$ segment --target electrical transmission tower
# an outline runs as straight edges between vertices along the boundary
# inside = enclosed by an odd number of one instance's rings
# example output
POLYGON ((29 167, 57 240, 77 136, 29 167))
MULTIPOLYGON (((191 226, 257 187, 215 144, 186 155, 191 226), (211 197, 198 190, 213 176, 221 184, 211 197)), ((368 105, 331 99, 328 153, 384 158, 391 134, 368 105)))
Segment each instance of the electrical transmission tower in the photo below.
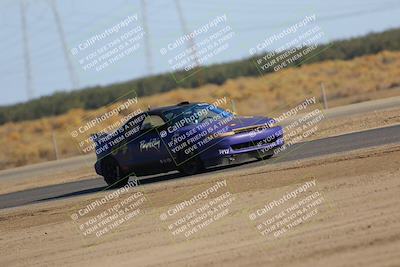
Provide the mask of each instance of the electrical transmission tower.
POLYGON ((34 96, 34 92, 32 76, 32 71, 30 57, 29 42, 27 30, 26 15, 26 8, 24 0, 20 0, 20 14, 21 20, 22 34, 23 40, 24 58, 25 66, 26 80, 26 84, 27 96, 28 100, 32 99, 34 96))
MULTIPOLYGON (((177 9, 178 15, 182 29, 184 35, 188 35, 189 33, 187 26, 187 24, 185 18, 184 18, 180 2, 180 0, 175 0, 176 7, 177 9)), ((191 49, 192 49, 192 53, 194 57, 194 59, 196 66, 200 66, 199 60, 197 55, 194 38, 192 38, 190 37, 188 41, 188 48, 191 49)))
POLYGON ((79 82, 76 74, 73 67, 70 56, 65 36, 65 33, 62 24, 60 16, 58 10, 56 0, 49 0, 51 9, 56 23, 57 31, 58 31, 61 42, 63 49, 63 51, 67 66, 70 79, 73 89, 75 89, 79 87, 79 82))
POLYGON ((145 34, 144 39, 146 48, 145 49, 147 65, 148 73, 149 75, 153 74, 152 56, 150 44, 150 40, 148 24, 147 17, 147 11, 146 0, 141 0, 142 16, 142 21, 145 34))

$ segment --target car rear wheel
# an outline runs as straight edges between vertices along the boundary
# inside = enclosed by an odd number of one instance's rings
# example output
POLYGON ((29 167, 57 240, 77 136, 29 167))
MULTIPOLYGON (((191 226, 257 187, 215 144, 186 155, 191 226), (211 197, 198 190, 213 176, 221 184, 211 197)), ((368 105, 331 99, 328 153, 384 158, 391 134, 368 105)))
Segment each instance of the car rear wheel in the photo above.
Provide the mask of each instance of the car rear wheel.
POLYGON ((111 189, 112 188, 117 188, 122 187, 128 183, 129 177, 122 172, 118 163, 115 159, 111 157, 108 157, 102 160, 102 173, 105 181, 111 189))

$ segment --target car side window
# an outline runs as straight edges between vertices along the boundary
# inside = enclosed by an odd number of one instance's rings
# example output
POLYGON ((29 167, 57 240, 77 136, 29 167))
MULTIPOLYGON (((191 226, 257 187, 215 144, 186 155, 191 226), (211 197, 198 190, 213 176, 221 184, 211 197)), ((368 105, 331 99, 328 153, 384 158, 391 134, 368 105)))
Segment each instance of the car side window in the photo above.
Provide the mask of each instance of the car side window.
POLYGON ((149 115, 148 117, 147 115, 143 122, 141 128, 141 130, 146 130, 154 128, 162 125, 166 123, 164 121, 160 116, 156 115, 149 115))

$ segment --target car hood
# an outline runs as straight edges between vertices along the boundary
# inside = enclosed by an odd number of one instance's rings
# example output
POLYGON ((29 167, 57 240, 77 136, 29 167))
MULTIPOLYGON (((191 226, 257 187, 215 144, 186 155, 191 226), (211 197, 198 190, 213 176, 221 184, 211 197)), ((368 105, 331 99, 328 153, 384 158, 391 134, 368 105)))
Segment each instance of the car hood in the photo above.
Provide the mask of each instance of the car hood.
MULTIPOLYGON (((275 121, 272 119, 267 117, 257 116, 236 116, 232 118, 225 118, 214 122, 207 126, 207 128, 212 128, 215 124, 217 129, 221 129, 224 128, 226 132, 231 131, 239 132, 250 131, 258 127, 267 125, 275 121)), ((182 127, 178 132, 185 132, 199 125, 187 125, 189 126, 182 127)))
POLYGON ((230 127, 229 128, 231 131, 245 128, 250 128, 257 127, 263 125, 265 125, 274 121, 270 118, 259 116, 236 116, 228 123, 226 124, 230 127))

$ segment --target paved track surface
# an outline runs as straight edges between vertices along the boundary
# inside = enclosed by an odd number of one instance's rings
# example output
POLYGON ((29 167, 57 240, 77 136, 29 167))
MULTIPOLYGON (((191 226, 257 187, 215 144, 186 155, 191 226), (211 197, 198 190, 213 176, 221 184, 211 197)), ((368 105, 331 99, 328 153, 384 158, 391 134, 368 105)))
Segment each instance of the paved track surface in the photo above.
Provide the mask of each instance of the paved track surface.
MULTIPOLYGON (((41 176, 56 172, 65 172, 77 170, 77 169, 87 167, 91 168, 96 160, 94 153, 88 155, 78 156, 60 160, 41 163, 10 169, 0 171, 0 180, 11 179, 19 179, 20 181, 24 179, 28 180, 35 176, 41 176)), ((323 111, 326 120, 342 117, 351 116, 358 114, 395 108, 400 106, 400 96, 394 97, 369 101, 343 106, 328 109, 323 111)), ((288 120, 283 122, 283 124, 289 124, 299 116, 288 118, 288 120)))
MULTIPOLYGON (((273 164, 320 156, 363 148, 388 144, 400 143, 400 125, 354 133, 307 142, 295 144, 289 147, 286 151, 279 154, 278 156, 266 161, 257 161, 226 168, 220 168, 212 170, 204 174, 193 175, 189 177, 199 177, 228 170, 237 170, 247 168, 251 168, 265 164, 273 164)), ((42 201, 50 201, 67 197, 71 197, 98 192, 105 189, 106 185, 102 178, 97 178, 74 182, 49 186, 1 195, 0 196, 0 209, 19 206, 42 201)), ((167 182, 172 179, 182 179, 188 177, 183 177, 178 173, 173 172, 168 174, 144 177, 146 179, 141 180, 141 187, 151 183, 160 182, 167 182)))

